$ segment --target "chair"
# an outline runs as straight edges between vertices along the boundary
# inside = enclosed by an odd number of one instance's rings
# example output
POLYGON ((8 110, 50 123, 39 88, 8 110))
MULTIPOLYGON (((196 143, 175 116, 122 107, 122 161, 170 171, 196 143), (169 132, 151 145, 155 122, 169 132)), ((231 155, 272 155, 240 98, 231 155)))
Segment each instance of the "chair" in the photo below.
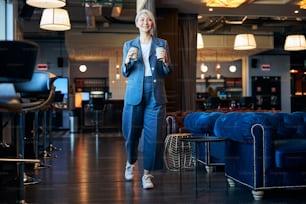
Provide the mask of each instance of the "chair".
POLYGON ((95 123, 96 135, 98 135, 99 131, 99 111, 102 111, 102 113, 105 109, 105 100, 107 99, 107 95, 106 92, 100 91, 93 91, 91 92, 90 93, 90 105, 95 112, 95 123))
MULTIPOLYGON (((18 82, 23 82, 31 80, 35 66, 36 62, 36 58, 39 50, 39 46, 35 43, 30 41, 0 41, 0 113, 7 112, 13 114, 18 114, 22 112, 22 107, 20 99, 16 94, 15 88, 13 83, 18 82)), ((17 186, 18 190, 17 197, 17 203, 24 203, 24 162, 28 162, 33 163, 40 161, 36 159, 24 159, 24 126, 20 125, 18 127, 16 139, 16 156, 1 157, 0 160, 2 162, 16 163, 17 167, 17 186)), ((22 124, 22 118, 20 118, 20 124, 22 124)))
POLYGON ((167 136, 168 134, 179 133, 189 133, 188 129, 184 126, 184 119, 186 115, 190 113, 189 111, 181 112, 183 111, 178 111, 174 112, 168 112, 166 115, 167 136))
POLYGON ((221 101, 219 97, 208 97, 206 105, 206 109, 216 109, 220 107, 221 105, 221 101))

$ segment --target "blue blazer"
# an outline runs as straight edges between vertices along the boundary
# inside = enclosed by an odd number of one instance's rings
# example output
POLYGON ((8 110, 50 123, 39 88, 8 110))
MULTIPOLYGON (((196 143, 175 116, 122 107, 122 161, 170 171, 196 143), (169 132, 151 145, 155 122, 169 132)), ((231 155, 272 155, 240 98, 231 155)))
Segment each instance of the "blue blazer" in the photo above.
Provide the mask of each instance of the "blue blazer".
MULTIPOLYGON (((140 40, 139 36, 132 40, 125 42, 123 48, 123 61, 121 69, 123 76, 128 78, 125 96, 125 103, 132 105, 137 105, 141 102, 143 94, 143 85, 145 69, 141 49, 140 40), (137 47, 139 50, 137 60, 131 60, 129 64, 125 64, 125 61, 128 51, 132 47, 137 47)), ((157 104, 163 104, 167 103, 167 98, 165 88, 164 77, 169 75, 173 69, 171 63, 168 44, 166 40, 160 39, 161 38, 152 37, 152 41, 151 46, 149 57, 149 62, 151 67, 152 75, 153 87, 154 97, 157 104), (156 57, 156 46, 161 46, 165 48, 167 52, 168 60, 167 64, 162 62, 163 61, 158 61, 156 57)))

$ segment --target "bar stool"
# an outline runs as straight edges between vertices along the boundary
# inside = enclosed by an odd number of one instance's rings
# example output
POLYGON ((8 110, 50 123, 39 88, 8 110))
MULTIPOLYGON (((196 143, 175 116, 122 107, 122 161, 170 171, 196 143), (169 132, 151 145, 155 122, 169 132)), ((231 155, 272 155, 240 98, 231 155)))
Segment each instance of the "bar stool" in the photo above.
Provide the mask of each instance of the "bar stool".
MULTIPOLYGON (((2 113, 6 112, 12 114, 21 114, 22 110, 22 107, 20 99, 16 93, 15 88, 13 83, 26 81, 31 80, 35 66, 39 47, 36 43, 29 41, 0 41, 0 112, 2 113)), ((14 156, 4 157, 0 158, 0 162, 10 162, 16 163, 17 169, 17 175, 16 179, 17 183, 17 196, 16 203, 25 203, 24 190, 24 162, 28 162, 33 163, 40 162, 36 159, 24 159, 24 118, 19 116, 19 125, 17 129, 16 140, 16 155, 14 156)))
MULTIPOLYGON (((34 148, 35 158, 38 159, 39 157, 39 136, 38 131, 39 127, 38 122, 39 118, 39 113, 43 113, 42 120, 43 118, 42 127, 43 153, 43 157, 46 158, 48 154, 47 149, 47 132, 48 122, 47 124, 48 117, 47 113, 49 110, 53 101, 55 94, 55 87, 53 83, 57 77, 53 74, 49 72, 37 71, 34 72, 31 81, 25 82, 15 83, 15 87, 16 91, 20 95, 22 103, 21 102, 22 110, 22 115, 24 118, 26 114, 30 113, 34 113, 34 148)), ((35 167, 37 168, 41 168, 45 167, 44 163, 40 161, 35 167)))
POLYGON ((90 100, 89 104, 91 108, 95 111, 95 131, 97 137, 99 133, 99 112, 101 112, 103 113, 105 109, 105 101, 107 97, 107 93, 102 91, 94 91, 90 92, 90 100))

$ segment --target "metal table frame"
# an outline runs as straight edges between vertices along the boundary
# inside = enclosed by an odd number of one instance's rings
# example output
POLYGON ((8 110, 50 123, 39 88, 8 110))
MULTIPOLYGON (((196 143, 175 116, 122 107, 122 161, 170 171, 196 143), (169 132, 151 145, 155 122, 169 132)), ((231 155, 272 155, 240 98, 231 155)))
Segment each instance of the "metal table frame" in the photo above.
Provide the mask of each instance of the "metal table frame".
MULTIPOLYGON (((188 137, 180 138, 180 141, 183 142, 190 142, 195 144, 195 182, 195 196, 197 199, 198 195, 198 148, 199 144, 204 142, 205 144, 205 155, 208 167, 209 166, 213 166, 213 164, 210 164, 210 158, 209 160, 210 150, 210 143, 213 142, 224 142, 225 140, 225 138, 213 136, 196 136, 192 135, 194 136, 188 137)), ((182 189, 181 184, 182 177, 181 173, 181 169, 180 172, 180 189, 182 189)), ((210 175, 209 177, 209 188, 210 186, 210 175)))

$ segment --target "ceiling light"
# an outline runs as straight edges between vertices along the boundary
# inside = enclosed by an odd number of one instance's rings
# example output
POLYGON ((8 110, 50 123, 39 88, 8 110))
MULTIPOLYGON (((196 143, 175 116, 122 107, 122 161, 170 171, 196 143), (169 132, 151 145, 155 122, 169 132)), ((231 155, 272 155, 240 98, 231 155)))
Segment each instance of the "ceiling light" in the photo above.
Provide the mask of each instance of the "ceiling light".
POLYGON ((34 7, 43 8, 57 8, 64 7, 66 4, 66 0, 26 0, 26 4, 27 4, 34 7))
POLYGON ((229 65, 229 71, 233 73, 236 72, 237 68, 235 65, 231 65, 230 67, 229 65))
POLYGON ((301 9, 306 9, 306 0, 302 0, 297 4, 299 5, 301 9))
POLYGON ((255 49, 256 47, 256 43, 255 38, 253 34, 240 34, 236 35, 234 43, 234 50, 246 50, 255 49))
POLYGON ((197 33, 197 49, 199 49, 204 48, 204 44, 202 34, 201 33, 197 33))
POLYGON ((305 36, 303 35, 288 35, 286 38, 284 48, 284 50, 291 51, 297 51, 304 50, 306 49, 306 45, 305 36))
POLYGON ((70 21, 68 13, 68 11, 64 9, 57 9, 59 8, 54 9, 50 8, 51 9, 44 9, 43 12, 40 23, 40 28, 42 29, 56 31, 61 31, 70 30, 71 28, 70 21))
POLYGON ((231 8, 235 8, 239 7, 239 6, 247 1, 248 0, 204 0, 204 3, 206 3, 206 6, 209 7, 222 7, 231 8))

